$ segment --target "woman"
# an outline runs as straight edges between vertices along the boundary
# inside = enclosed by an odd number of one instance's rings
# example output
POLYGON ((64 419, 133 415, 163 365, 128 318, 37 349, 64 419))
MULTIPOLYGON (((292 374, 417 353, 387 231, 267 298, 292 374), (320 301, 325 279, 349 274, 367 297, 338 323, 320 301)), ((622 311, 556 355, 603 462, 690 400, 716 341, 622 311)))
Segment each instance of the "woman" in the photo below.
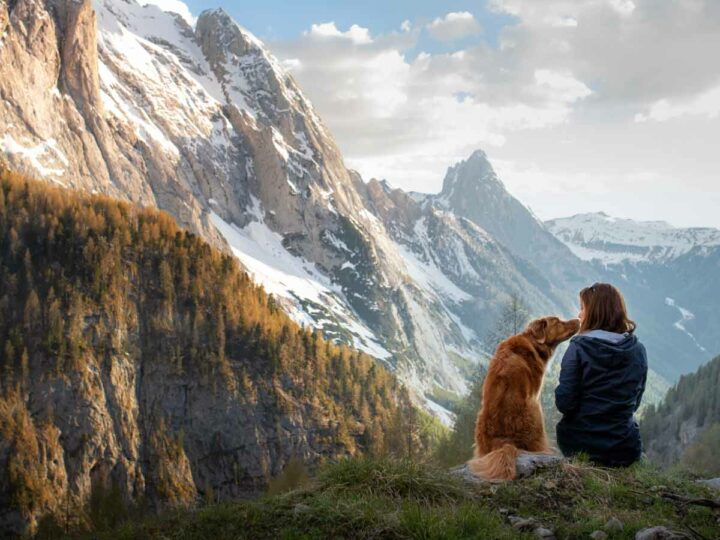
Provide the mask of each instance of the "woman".
POLYGON ((559 387, 555 391, 556 405, 563 416, 557 427, 557 440, 563 455, 570 456, 584 451, 594 461, 607 466, 627 466, 638 460, 643 452, 638 425, 634 418, 644 392, 647 375, 647 361, 645 348, 634 334, 636 324, 628 318, 624 300, 618 289, 609 284, 597 283, 580 291, 580 331, 572 339, 562 361, 559 387))

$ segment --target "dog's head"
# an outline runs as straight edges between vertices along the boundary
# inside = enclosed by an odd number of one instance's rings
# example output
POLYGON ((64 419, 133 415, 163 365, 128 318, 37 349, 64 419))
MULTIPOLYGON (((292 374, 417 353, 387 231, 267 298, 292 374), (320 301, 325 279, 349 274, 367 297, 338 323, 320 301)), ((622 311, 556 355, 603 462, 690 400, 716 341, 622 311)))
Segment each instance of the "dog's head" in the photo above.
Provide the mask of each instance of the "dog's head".
POLYGON ((568 339, 578 332, 580 325, 579 319, 573 319, 564 321, 556 317, 545 317, 531 321, 525 331, 526 336, 539 344, 542 344, 554 350, 557 345, 568 339))

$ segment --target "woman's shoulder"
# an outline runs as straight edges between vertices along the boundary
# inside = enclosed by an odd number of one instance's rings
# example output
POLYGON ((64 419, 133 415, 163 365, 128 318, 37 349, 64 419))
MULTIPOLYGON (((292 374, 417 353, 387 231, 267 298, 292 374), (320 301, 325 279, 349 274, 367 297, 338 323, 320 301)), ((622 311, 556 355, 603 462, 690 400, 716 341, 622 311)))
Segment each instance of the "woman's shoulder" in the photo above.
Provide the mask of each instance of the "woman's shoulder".
POLYGON ((629 341, 637 340, 637 336, 632 332, 619 333, 600 329, 593 329, 577 334, 571 338, 571 343, 575 343, 584 342, 589 340, 603 342, 608 344, 615 345, 629 341))

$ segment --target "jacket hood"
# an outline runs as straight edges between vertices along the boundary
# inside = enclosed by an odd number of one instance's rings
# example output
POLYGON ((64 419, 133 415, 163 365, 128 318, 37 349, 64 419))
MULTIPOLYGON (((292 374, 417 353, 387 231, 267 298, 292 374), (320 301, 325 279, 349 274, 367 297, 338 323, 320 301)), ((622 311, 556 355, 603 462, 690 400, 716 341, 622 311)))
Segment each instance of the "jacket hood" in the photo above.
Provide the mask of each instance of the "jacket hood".
POLYGON ((571 341, 578 347, 581 348, 591 354, 596 360, 605 364, 609 367, 624 364, 635 356, 639 351, 642 346, 636 336, 632 333, 628 332, 620 334, 603 330, 593 330, 574 336, 571 341))

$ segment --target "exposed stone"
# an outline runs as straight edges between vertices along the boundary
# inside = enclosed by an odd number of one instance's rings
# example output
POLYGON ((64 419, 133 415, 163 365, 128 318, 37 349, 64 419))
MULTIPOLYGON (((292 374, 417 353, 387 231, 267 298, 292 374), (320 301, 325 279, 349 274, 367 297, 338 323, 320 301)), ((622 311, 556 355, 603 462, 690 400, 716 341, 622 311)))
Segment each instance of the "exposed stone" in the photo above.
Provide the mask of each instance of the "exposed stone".
POLYGON ((547 528, 543 527, 538 527, 533 531, 536 538, 548 540, 554 540, 555 536, 553 531, 547 528))
POLYGON ((596 530, 590 534, 590 538, 593 540, 607 540, 608 536, 609 535, 605 532, 601 530, 596 530))
POLYGON ((509 516, 508 520, 512 527, 519 530, 533 530, 537 525, 537 520, 531 517, 527 518, 516 516, 509 516))
POLYGON ((555 455, 519 453, 516 463, 517 475, 520 478, 530 476, 536 472, 537 470, 560 462, 563 458, 560 456, 555 455))
POLYGON ((712 479, 702 479, 697 481, 698 483, 716 490, 720 490, 720 478, 714 478, 712 479))
MULTIPOLYGON (((531 476, 540 469, 561 462, 563 458, 555 455, 533 454, 522 453, 518 455, 516 463, 518 478, 523 478, 531 476)), ((479 483, 488 483, 472 473, 467 464, 463 464, 450 469, 451 473, 459 476, 468 482, 479 483)))
POLYGON ((645 528, 637 532, 635 536, 635 540, 686 540, 691 537, 684 534, 672 531, 663 526, 657 526, 645 528))
POLYGON ((604 530, 608 532, 619 532, 623 530, 624 524, 617 518, 613 516, 608 520, 604 526, 604 530))

